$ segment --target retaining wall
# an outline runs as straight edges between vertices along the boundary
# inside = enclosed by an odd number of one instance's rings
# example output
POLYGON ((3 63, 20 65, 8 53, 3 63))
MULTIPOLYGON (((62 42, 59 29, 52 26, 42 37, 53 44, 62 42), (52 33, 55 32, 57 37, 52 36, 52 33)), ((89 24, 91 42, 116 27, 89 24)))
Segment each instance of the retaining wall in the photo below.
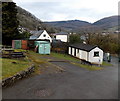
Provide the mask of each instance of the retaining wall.
POLYGON ((16 74, 11 77, 7 78, 3 80, 2 81, 2 87, 6 87, 11 85, 16 82, 16 81, 24 78, 27 77, 34 72, 35 68, 35 66, 33 64, 32 66, 28 68, 24 71, 22 71, 16 74))

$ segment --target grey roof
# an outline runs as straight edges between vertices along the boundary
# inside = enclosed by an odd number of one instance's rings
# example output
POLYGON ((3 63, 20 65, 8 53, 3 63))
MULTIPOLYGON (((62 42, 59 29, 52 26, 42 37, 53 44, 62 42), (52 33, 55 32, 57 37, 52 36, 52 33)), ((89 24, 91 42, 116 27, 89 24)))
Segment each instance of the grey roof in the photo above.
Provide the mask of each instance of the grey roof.
POLYGON ((85 44, 71 44, 73 45, 69 45, 72 47, 86 51, 88 51, 88 52, 97 47, 99 47, 97 45, 93 45, 85 44))
POLYGON ((44 30, 41 30, 37 31, 33 31, 29 32, 33 35, 29 37, 31 38, 29 39, 36 39, 42 34, 44 30))
POLYGON ((57 33, 54 34, 58 35, 68 35, 68 33, 66 32, 61 32, 57 33))

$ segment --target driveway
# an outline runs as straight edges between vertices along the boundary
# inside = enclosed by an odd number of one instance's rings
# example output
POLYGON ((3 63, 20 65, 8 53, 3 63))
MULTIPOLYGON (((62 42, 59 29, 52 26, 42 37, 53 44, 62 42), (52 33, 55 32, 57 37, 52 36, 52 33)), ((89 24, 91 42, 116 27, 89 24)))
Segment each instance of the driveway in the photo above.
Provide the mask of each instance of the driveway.
POLYGON ((14 85, 11 87, 4 89, 3 90, 3 99, 117 99, 118 97, 118 63, 116 59, 117 58, 112 58, 112 62, 113 66, 109 67, 107 67, 103 70, 97 71, 89 71, 85 69, 74 65, 67 62, 57 61, 51 62, 54 64, 61 67, 66 70, 66 72, 58 73, 47 73, 39 75, 33 76, 29 78, 24 79, 18 82, 14 85))

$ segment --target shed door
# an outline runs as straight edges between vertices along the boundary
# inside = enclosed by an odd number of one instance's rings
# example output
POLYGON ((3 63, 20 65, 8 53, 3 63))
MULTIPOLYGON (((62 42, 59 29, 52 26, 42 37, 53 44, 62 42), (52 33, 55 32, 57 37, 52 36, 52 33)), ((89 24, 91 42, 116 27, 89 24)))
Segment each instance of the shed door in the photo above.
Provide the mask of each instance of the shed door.
POLYGON ((22 49, 25 49, 26 51, 27 47, 27 41, 26 40, 22 40, 22 49))
POLYGON ((48 44, 44 44, 44 50, 45 54, 50 54, 50 45, 48 44))
POLYGON ((40 44, 39 49, 39 53, 42 54, 50 54, 50 45, 48 44, 40 44))
POLYGON ((40 44, 39 48, 39 52, 40 54, 44 54, 44 44, 40 44))
POLYGON ((21 41, 19 40, 15 40, 15 49, 21 49, 21 41))

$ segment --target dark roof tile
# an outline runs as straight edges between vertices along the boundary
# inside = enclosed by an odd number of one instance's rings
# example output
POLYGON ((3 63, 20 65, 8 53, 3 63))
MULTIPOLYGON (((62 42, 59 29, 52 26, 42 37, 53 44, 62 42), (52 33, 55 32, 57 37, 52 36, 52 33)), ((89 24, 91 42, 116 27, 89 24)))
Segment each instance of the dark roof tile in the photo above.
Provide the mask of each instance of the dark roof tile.
POLYGON ((58 35, 68 35, 68 33, 66 32, 61 32, 57 33, 54 34, 58 35))
POLYGON ((31 35, 32 34, 34 35, 30 36, 30 39, 36 39, 42 34, 44 30, 41 30, 37 31, 31 31, 31 35))
POLYGON ((88 51, 90 51, 96 47, 97 47, 97 45, 93 45, 85 44, 71 44, 70 46, 74 47, 75 48, 81 49, 82 50, 90 52, 88 51))

